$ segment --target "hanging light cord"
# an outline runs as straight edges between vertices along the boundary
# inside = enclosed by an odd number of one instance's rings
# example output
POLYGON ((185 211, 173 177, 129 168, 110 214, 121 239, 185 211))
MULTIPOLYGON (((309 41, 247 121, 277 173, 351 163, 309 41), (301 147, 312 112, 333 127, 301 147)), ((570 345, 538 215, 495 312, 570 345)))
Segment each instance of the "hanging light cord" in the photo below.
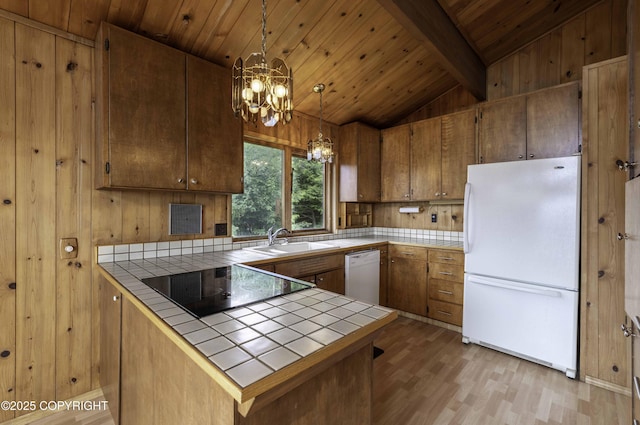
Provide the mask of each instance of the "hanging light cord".
POLYGON ((266 0, 262 0, 262 53, 263 57, 266 61, 266 38, 267 34, 266 25, 266 16, 267 18, 266 9, 266 0))
POLYGON ((323 90, 320 90, 319 95, 320 93, 320 113, 319 128, 319 132, 321 136, 322 134, 322 123, 323 109, 322 94, 323 90))

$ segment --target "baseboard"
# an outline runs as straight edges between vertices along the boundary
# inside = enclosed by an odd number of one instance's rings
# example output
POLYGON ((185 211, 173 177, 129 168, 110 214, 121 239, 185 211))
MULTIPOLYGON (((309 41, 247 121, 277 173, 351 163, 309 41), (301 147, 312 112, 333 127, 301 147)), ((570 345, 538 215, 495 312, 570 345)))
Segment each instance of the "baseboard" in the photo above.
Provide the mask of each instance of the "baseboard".
POLYGON ((632 393, 630 388, 625 387, 615 384, 599 379, 589 376, 585 376, 585 383, 601 388, 606 389, 613 392, 631 397, 632 393))
POLYGON ((404 317, 443 328, 460 333, 462 333, 462 328, 458 326, 450 324, 433 319, 415 314, 397 310, 398 315, 404 317))

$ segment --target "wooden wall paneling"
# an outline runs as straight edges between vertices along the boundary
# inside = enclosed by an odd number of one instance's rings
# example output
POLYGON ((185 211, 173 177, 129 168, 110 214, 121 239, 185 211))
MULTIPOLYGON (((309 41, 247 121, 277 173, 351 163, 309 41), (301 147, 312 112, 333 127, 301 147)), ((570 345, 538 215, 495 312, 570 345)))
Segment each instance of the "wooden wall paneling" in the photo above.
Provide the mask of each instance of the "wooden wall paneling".
POLYGON ((74 259, 57 259, 56 336, 56 399, 65 400, 91 390, 91 360, 92 276, 93 245, 91 234, 92 148, 94 141, 93 135, 92 90, 92 49, 62 38, 56 38, 56 154, 57 164, 56 195, 56 239, 76 237, 78 241, 78 257, 74 259))
MULTIPOLYGON (((629 41, 629 76, 630 92, 629 107, 631 115, 630 118, 630 135, 629 158, 629 162, 636 162, 640 161, 640 131, 637 127, 637 123, 640 122, 640 5, 637 0, 629 0, 629 12, 628 27, 630 28, 629 41)), ((640 167, 635 166, 631 169, 629 177, 632 178, 640 175, 640 167)))
POLYGON ((628 29, 627 24, 628 0, 611 0, 611 58, 627 55, 627 33, 628 29))
POLYGON ((150 233, 150 193, 147 191, 122 191, 122 242, 129 243, 149 241, 150 233))
POLYGON ((94 245, 108 245, 122 243, 122 192, 113 190, 94 190, 92 193, 92 223, 93 241, 94 245))
POLYGON ((16 241, 17 266, 16 345, 16 400, 55 400, 55 357, 56 279, 56 268, 57 248, 55 227, 56 223, 55 106, 55 36, 16 23, 16 194, 16 228, 21 230, 16 241))
POLYGON ((487 100, 493 100, 514 95, 519 93, 520 57, 518 54, 512 54, 506 58, 492 65, 487 68, 487 100))
POLYGON ((23 0, 5 0, 2 4, 2 8, 13 13, 26 17, 29 15, 29 3, 23 0))
POLYGON ((540 44, 540 40, 536 40, 518 51, 519 63, 519 77, 518 92, 513 95, 533 91, 539 88, 537 80, 539 63, 538 65, 538 51, 540 44))
POLYGON ((111 0, 92 0, 91 3, 72 1, 70 8, 69 19, 67 29, 70 33, 77 34, 88 39, 94 39, 101 21, 105 20, 107 16, 111 0))
POLYGON ((611 58, 611 36, 612 32, 611 11, 611 1, 603 2, 588 10, 585 14, 586 35, 584 64, 587 65, 597 63, 611 58))
POLYGON ((562 42, 561 40, 562 47, 560 61, 560 82, 563 83, 578 80, 582 78, 582 70, 584 63, 585 35, 585 15, 582 13, 562 26, 561 32, 562 42))
POLYGON ((561 67, 562 37, 562 27, 552 31, 537 43, 537 66, 536 86, 539 88, 549 87, 560 84, 562 71, 561 67))
MULTIPOLYGON (((15 401, 16 335, 16 254, 15 250, 16 238, 16 183, 15 179, 16 165, 15 106, 15 65, 14 23, 0 18, 0 99, 4 99, 0 104, 0 149, 2 153, 0 157, 0 193, 0 259, 0 352, 9 352, 8 356, 0 357, 0 400, 15 401)), ((0 422, 14 418, 14 412, 8 409, 0 409, 0 422)))

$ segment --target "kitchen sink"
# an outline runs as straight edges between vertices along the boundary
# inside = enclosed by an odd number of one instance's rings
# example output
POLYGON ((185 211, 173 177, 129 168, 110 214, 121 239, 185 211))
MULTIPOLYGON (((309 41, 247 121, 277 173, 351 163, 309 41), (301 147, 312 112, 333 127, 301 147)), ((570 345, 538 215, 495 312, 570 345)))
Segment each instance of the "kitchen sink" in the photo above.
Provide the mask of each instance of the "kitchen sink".
POLYGON ((247 250, 273 256, 279 256, 323 250, 334 249, 338 247, 331 244, 316 242, 290 242, 292 243, 280 244, 275 244, 270 246, 264 245, 266 246, 249 247, 243 249, 247 250))

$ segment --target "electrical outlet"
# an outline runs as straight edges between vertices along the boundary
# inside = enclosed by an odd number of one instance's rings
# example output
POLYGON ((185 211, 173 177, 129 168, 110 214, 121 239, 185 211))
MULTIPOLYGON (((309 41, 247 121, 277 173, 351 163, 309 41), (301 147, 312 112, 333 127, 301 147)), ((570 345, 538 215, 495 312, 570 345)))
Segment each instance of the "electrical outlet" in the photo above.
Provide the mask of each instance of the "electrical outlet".
POLYGON ((431 213, 431 221, 432 223, 436 223, 437 221, 437 214, 433 213, 432 215, 431 213))

